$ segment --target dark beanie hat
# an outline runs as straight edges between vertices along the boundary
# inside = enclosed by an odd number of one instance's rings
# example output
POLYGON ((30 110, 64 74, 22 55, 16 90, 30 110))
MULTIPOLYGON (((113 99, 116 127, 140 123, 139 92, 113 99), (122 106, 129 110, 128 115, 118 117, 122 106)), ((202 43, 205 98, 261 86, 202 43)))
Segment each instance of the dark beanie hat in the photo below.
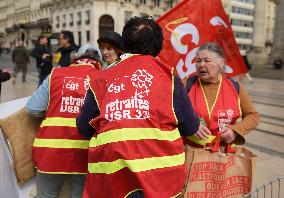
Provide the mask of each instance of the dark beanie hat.
POLYGON ((104 33, 103 36, 98 39, 97 42, 99 44, 103 42, 104 42, 108 43, 112 45, 118 49, 122 51, 124 51, 124 43, 121 35, 115 32, 112 31, 108 31, 104 33))

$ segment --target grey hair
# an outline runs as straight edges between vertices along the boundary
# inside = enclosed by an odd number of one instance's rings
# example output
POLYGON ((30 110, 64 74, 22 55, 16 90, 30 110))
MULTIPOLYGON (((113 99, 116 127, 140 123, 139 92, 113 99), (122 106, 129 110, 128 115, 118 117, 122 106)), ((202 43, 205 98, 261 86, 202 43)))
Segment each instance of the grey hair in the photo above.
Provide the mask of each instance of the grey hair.
POLYGON ((223 49, 217 44, 213 42, 207 42, 200 46, 197 52, 197 56, 201 51, 205 50, 209 50, 207 51, 214 53, 218 60, 216 61, 219 63, 220 69, 220 73, 224 73, 225 71, 224 54, 223 49))
POLYGON ((218 58, 223 59, 224 59, 224 53, 222 48, 217 44, 213 42, 207 42, 200 46, 197 52, 197 54, 204 50, 207 50, 215 54, 218 58))

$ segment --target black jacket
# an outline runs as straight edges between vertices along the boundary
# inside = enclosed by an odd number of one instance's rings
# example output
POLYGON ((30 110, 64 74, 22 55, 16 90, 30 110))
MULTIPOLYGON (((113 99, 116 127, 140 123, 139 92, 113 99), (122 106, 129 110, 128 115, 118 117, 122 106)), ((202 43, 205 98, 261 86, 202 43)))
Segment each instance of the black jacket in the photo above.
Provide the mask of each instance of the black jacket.
POLYGON ((36 67, 40 70, 40 74, 43 75, 47 75, 51 72, 52 68, 52 54, 50 50, 47 46, 43 46, 38 44, 37 43, 35 47, 32 51, 30 55, 36 59, 36 67), (46 59, 42 59, 43 54, 49 54, 49 55, 46 59))
POLYGON ((79 48, 77 45, 74 44, 66 48, 60 48, 57 50, 61 53, 61 57, 58 63, 61 67, 65 67, 70 65, 70 55, 72 51, 76 51, 77 52, 79 48))
POLYGON ((24 47, 15 47, 15 48, 12 53, 12 59, 13 63, 19 64, 26 65, 28 64, 30 60, 29 59, 29 55, 28 50, 24 47))

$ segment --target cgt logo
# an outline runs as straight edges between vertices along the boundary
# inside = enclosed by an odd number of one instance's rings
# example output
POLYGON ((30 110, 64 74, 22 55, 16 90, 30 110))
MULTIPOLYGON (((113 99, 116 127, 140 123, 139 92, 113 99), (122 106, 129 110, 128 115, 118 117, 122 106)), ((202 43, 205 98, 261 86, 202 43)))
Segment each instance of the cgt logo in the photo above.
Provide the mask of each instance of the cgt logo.
POLYGON ((72 92, 80 92, 80 93, 88 90, 89 84, 88 79, 72 77, 65 77, 64 80, 62 88, 63 93, 65 93, 65 94, 71 91, 72 92))
POLYGON ((88 84, 86 79, 81 78, 69 77, 65 77, 63 86, 62 93, 61 103, 60 112, 77 113, 79 113, 80 107, 83 106, 84 102, 85 95, 86 93, 86 89, 88 84))
POLYGON ((69 90, 74 91, 79 89, 79 83, 77 82, 72 81, 74 80, 70 80, 65 84, 65 88, 69 90))
POLYGON ((108 91, 109 92, 120 93, 122 91, 126 90, 125 87, 125 86, 122 82, 120 85, 116 85, 113 83, 109 86, 108 91))

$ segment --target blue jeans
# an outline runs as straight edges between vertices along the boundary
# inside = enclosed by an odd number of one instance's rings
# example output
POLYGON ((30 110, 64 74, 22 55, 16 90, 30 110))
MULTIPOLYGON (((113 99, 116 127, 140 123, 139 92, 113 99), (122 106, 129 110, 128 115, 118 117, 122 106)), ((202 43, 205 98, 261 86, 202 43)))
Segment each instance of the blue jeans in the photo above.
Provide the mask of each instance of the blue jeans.
POLYGON ((48 174, 37 172, 36 175, 36 180, 37 194, 36 198, 57 198, 58 195, 66 177, 67 176, 69 176, 69 185, 70 197, 73 198, 81 198, 83 193, 86 175, 77 174, 79 175, 52 174, 48 174))

